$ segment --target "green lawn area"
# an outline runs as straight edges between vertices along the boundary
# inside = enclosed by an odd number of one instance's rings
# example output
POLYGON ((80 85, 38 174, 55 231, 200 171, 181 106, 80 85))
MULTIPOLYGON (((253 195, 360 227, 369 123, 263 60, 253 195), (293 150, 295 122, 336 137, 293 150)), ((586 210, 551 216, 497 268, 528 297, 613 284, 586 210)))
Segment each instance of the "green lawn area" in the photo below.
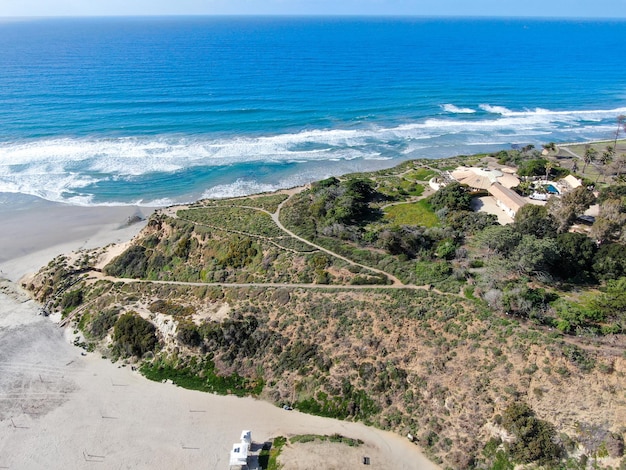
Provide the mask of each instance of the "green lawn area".
POLYGON ((413 179, 417 181, 429 181, 432 177, 436 175, 436 172, 430 169, 426 168, 420 168, 416 170, 409 173, 405 176, 408 179, 413 179))
POLYGON ((394 205, 385 210, 385 217, 392 223, 398 225, 419 225, 427 227, 433 227, 438 225, 439 221, 435 213, 426 200, 422 200, 415 203, 394 205))

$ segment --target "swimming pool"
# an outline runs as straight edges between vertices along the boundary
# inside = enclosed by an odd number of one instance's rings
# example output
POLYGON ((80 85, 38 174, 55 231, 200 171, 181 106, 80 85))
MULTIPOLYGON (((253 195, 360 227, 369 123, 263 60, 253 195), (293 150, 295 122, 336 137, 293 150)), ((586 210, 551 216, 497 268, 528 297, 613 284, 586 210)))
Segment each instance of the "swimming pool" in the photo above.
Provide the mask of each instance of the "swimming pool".
POLYGON ((545 185, 545 187, 548 193, 553 194, 560 194, 559 190, 554 186, 551 184, 547 184, 549 185, 545 185))

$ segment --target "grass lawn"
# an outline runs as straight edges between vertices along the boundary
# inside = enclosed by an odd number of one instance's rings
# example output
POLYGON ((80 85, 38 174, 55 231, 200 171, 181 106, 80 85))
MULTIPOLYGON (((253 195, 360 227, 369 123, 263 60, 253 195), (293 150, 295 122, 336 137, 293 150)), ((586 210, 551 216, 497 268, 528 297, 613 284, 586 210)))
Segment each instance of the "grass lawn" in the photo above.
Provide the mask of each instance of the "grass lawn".
POLYGON ((385 217, 392 223, 398 225, 419 225, 427 227, 433 227, 438 225, 439 221, 435 213, 426 200, 421 200, 415 203, 394 205, 385 210, 385 217))
POLYGON ((414 179, 418 181, 428 181, 438 173, 430 169, 426 168, 420 168, 416 170, 407 174, 406 177, 408 179, 414 179))

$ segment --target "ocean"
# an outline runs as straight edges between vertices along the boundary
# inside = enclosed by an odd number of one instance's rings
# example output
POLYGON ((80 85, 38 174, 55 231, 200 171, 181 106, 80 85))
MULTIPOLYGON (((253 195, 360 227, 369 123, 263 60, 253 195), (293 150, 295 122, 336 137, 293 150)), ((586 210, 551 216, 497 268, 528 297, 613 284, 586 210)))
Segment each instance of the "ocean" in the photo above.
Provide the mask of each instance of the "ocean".
POLYGON ((294 186, 333 175, 389 167, 406 160, 493 151, 518 145, 609 139, 614 136, 617 115, 626 114, 625 21, 509 19, 225 17, 154 17, 144 18, 0 19, 0 193, 35 196, 43 199, 81 205, 164 205, 210 197, 234 196, 294 186))

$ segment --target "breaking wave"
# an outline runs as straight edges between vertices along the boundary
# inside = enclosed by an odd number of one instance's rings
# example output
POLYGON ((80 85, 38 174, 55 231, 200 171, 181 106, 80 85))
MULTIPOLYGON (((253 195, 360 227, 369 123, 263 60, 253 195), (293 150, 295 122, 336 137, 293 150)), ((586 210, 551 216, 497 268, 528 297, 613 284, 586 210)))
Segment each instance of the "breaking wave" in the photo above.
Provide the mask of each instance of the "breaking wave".
POLYGON ((49 200, 81 204, 143 201, 152 188, 169 185, 169 193, 164 195, 156 191, 156 198, 162 202, 194 196, 226 197, 275 190, 295 182, 302 184, 304 177, 274 181, 270 174, 263 181, 254 175, 237 173, 240 165, 308 166, 316 169, 306 174, 308 181, 344 170, 346 162, 378 162, 379 166, 410 158, 451 156, 470 147, 478 151, 481 145, 487 150, 495 146, 505 147, 511 144, 573 141, 612 138, 615 127, 615 117, 626 112, 626 108, 599 110, 556 111, 541 109, 515 111, 504 107, 482 104, 476 107, 485 113, 480 114, 469 108, 443 105, 444 110, 459 116, 442 116, 391 126, 373 126, 349 129, 313 129, 300 132, 261 136, 234 136, 230 137, 165 135, 153 137, 89 138, 56 138, 0 143, 0 192, 30 194, 49 200), (175 178, 163 177, 195 169, 207 169, 194 193, 182 184, 176 188, 175 178), (218 169, 222 172, 220 181, 214 179, 211 169, 218 169), (136 188, 142 188, 142 195, 132 193, 136 188))
POLYGON ((471 108, 463 107, 458 107, 452 104, 445 104, 441 106, 443 110, 449 113, 458 114, 473 114, 477 111, 471 108))

